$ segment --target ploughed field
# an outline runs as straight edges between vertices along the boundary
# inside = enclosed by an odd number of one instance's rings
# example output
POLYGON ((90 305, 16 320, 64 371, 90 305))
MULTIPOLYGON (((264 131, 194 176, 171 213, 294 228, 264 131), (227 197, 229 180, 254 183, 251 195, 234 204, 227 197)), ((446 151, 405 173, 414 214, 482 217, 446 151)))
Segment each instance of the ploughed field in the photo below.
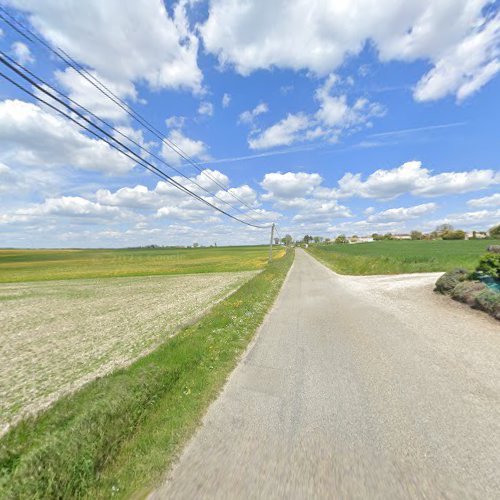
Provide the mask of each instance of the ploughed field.
POLYGON ((23 251, 0 250, 0 435, 21 418, 49 405, 63 395, 72 392, 84 384, 117 368, 130 363, 156 347, 183 326, 195 321, 215 303, 237 289, 263 267, 267 260, 267 247, 243 247, 232 249, 133 250, 23 251), (135 274, 143 276, 108 277, 135 274), (178 274, 183 271, 194 274, 178 274), (230 272, 215 272, 224 269, 230 272))
POLYGON ((312 246, 308 249, 312 254, 335 271, 341 274, 361 275, 391 274, 425 272, 444 272, 459 267, 472 270, 476 267, 480 256, 485 253, 488 245, 495 244, 493 240, 427 240, 405 241, 383 240, 369 243, 347 244, 336 244, 312 246))

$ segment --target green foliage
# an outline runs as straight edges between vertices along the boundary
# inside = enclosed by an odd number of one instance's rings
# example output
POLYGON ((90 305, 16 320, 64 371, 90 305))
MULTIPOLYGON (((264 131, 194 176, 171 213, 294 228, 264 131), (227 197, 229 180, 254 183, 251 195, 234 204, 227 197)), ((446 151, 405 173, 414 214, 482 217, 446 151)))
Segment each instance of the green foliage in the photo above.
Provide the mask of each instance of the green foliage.
POLYGON ((482 256, 476 269, 478 271, 488 275, 497 279, 500 279, 500 253, 488 253, 482 256))
POLYGON ((411 239, 414 240, 421 240, 423 237, 423 233, 419 231, 414 231, 416 230, 412 231, 411 232, 411 239))
POLYGON ((348 244, 349 242, 349 241, 345 235, 340 235, 338 236, 337 236, 334 242, 336 243, 334 244, 348 244))
POLYGON ((449 231, 445 231, 442 235, 442 239, 445 240, 464 240, 465 238, 465 232, 461 230, 451 230, 449 231))
POLYGON ((470 270, 476 267, 479 258, 485 251, 485 242, 480 240, 452 241, 435 240, 407 241, 399 241, 380 241, 350 245, 324 245, 308 249, 311 253, 340 274, 364 275, 427 272, 444 272, 459 267, 470 270))
MULTIPOLYGON (((191 248, 105 249, 39 250, 0 250, 0 282, 12 282, 86 278, 97 278, 127 276, 141 276, 255 270, 264 268, 267 263, 269 250, 267 245, 259 246, 191 248)), ((276 248, 274 254, 276 258, 284 253, 284 249, 276 248)))
POLYGON ((500 223, 499 225, 492 227, 489 231, 490 237, 491 237, 495 239, 500 239, 500 223))
POLYGON ((185 329, 176 336, 130 366, 90 383, 77 393, 62 399, 40 416, 23 421, 0 440, 0 498, 128 498, 132 496, 145 496, 152 484, 160 478, 180 447, 196 428, 207 406, 215 397, 277 295, 293 259, 293 251, 275 261, 231 296, 219 304, 198 323, 185 329))

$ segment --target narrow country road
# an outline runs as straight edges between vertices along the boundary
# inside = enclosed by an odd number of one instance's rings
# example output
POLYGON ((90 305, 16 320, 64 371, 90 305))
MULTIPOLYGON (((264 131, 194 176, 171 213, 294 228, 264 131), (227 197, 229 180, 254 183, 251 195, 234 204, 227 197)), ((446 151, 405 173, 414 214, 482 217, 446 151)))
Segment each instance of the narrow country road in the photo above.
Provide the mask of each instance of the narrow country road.
POLYGON ((184 451, 166 482, 151 496, 155 498, 198 499, 274 498, 287 499, 335 498, 342 499, 458 498, 500 499, 500 328, 495 320, 431 292, 437 274, 390 277, 349 277, 336 275, 300 249, 276 303, 247 354, 232 375, 222 394, 208 411, 203 424, 184 451))

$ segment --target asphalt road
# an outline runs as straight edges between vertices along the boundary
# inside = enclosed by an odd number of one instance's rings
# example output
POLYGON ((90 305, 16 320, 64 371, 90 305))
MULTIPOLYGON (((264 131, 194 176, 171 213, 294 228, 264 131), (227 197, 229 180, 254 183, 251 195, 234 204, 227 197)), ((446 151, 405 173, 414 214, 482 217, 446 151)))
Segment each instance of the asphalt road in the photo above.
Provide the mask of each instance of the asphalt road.
POLYGON ((494 319, 431 292, 436 274, 390 277, 338 277, 300 249, 276 303, 258 335, 216 402, 210 407, 203 424, 184 451, 165 483, 153 494, 154 498, 198 499, 275 498, 364 498, 457 498, 500 499, 500 327, 494 319))

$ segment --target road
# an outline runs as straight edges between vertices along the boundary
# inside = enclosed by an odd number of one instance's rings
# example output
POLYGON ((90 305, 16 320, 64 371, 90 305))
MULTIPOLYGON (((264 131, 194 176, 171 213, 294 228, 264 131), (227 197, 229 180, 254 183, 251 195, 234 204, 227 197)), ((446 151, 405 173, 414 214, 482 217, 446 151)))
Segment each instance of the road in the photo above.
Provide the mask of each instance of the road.
POLYGON ((254 341, 218 399, 210 407, 198 432, 187 446, 166 481, 151 497, 155 498, 198 499, 274 498, 287 499, 331 498, 335 499, 450 498, 500 499, 500 327, 494 319, 431 292, 437 274, 403 275, 396 277, 350 277, 336 275, 300 249, 275 305, 254 341))

